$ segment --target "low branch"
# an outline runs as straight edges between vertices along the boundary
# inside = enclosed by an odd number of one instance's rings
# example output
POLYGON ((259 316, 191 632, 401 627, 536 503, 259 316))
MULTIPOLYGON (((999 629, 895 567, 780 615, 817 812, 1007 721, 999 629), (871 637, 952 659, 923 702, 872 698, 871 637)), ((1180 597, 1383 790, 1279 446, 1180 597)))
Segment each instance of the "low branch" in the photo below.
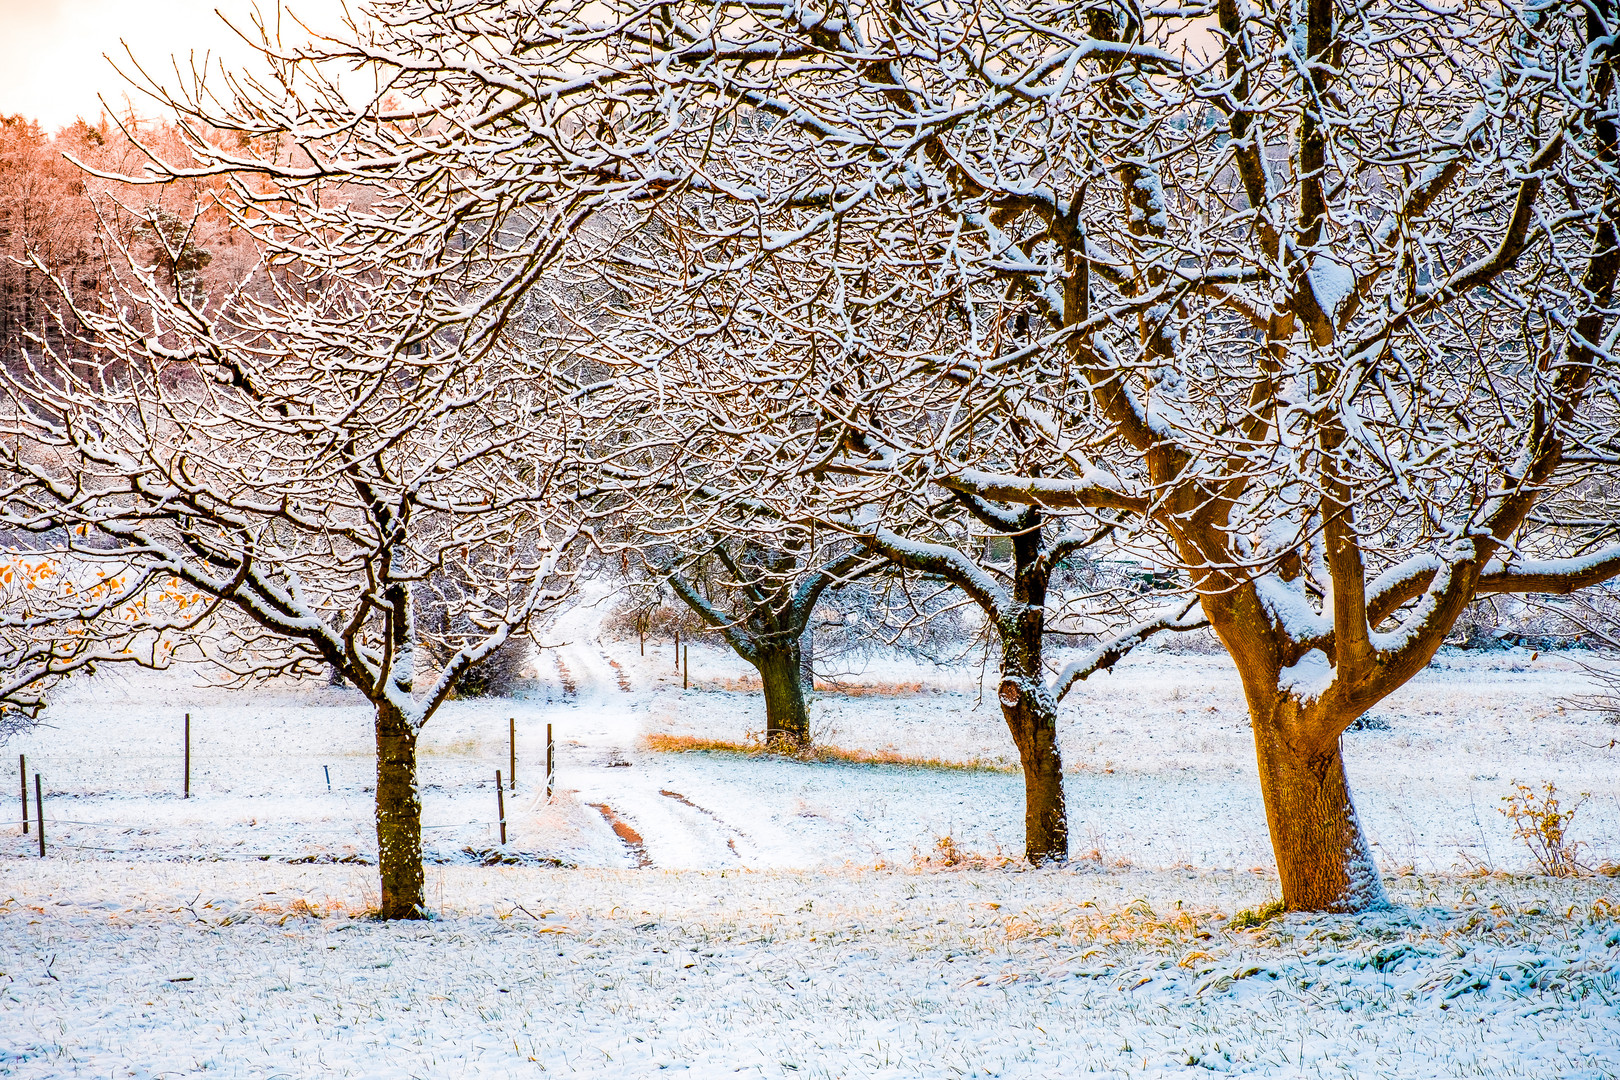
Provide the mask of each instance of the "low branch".
POLYGON ((969 469, 950 476, 935 477, 933 482, 950 490, 997 501, 1056 509, 1066 508, 1113 509, 1136 513, 1147 513, 1151 504, 1147 497, 1131 493, 1114 477, 1098 472, 1080 479, 1054 479, 995 474, 969 469))
POLYGON ((1188 620, 1189 614, 1199 601, 1196 596, 1181 604, 1163 609, 1155 616, 1124 631, 1087 655, 1064 666, 1055 679, 1051 689, 1054 700, 1061 701, 1076 684, 1100 670, 1109 670, 1132 651, 1135 647, 1161 631, 1183 632, 1208 627, 1209 621, 1201 615, 1188 620))

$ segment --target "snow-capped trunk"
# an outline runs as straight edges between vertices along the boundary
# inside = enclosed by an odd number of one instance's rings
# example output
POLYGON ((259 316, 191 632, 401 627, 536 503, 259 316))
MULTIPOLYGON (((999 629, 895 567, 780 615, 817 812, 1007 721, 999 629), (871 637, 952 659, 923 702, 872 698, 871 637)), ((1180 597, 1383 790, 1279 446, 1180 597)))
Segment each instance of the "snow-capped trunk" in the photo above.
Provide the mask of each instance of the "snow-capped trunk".
POLYGON ((766 707, 766 740, 768 745, 786 744, 793 749, 805 745, 810 739, 808 712, 801 675, 801 647, 796 639, 785 644, 759 648, 753 662, 761 676, 766 707))
POLYGON ((1388 906, 1383 884, 1358 818, 1349 789, 1338 738, 1323 743, 1301 737, 1298 733, 1320 728, 1320 723, 1301 722, 1305 707, 1289 694, 1251 708, 1260 782, 1285 905, 1291 911, 1360 912, 1388 906))
POLYGON ((1068 859, 1068 832, 1062 778, 1062 763, 1056 728, 1056 701, 1045 684, 1041 663, 1044 608, 1040 607, 1025 607, 1002 628, 1003 654, 998 700, 1019 755, 1025 781, 1025 857, 1032 864, 1068 859))
POLYGON ((383 919, 415 919, 427 917, 421 837, 421 807, 416 774, 417 734, 402 713, 391 704, 377 704, 376 727, 377 751, 376 824, 381 895, 378 916, 383 919))

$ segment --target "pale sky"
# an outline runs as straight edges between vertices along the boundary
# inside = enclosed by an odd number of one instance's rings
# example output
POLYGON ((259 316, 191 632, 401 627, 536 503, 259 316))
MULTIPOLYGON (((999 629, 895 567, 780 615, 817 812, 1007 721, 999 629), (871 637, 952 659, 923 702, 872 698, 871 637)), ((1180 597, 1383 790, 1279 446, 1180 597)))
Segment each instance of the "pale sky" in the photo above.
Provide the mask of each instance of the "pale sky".
MULTIPOLYGON (((119 41, 124 39, 149 73, 172 83, 171 54, 180 56, 183 69, 194 49, 199 59, 207 49, 239 66, 252 55, 214 11, 221 12, 248 29, 251 0, 0 0, 0 115, 22 114, 40 121, 51 132, 80 116, 94 122, 100 114, 99 92, 121 113, 126 85, 102 54, 111 56, 127 68, 128 60, 119 41)), ((316 26, 337 27, 341 16, 340 0, 291 0, 291 9, 316 26)), ((129 92, 139 114, 154 114, 148 98, 129 92)), ((262 5, 273 12, 273 0, 262 5)))

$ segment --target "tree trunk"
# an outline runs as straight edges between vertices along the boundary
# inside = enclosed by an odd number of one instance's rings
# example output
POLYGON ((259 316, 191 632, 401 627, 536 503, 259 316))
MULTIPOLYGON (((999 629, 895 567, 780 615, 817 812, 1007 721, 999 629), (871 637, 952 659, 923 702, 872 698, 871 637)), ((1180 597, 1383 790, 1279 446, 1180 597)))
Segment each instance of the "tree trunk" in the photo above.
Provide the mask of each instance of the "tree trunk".
POLYGON ((801 660, 799 668, 802 691, 806 696, 814 692, 814 641, 813 630, 807 627, 800 636, 799 643, 801 660))
POLYGON ((1322 748, 1300 737, 1299 703, 1284 697, 1265 715, 1253 715, 1259 774, 1272 844, 1279 870, 1284 904, 1289 911, 1361 912, 1389 905, 1375 861, 1360 825, 1350 793, 1338 738, 1322 748))
POLYGON ((1007 723, 1020 756, 1025 782, 1026 859, 1037 866, 1046 861, 1065 861, 1068 857, 1068 835, 1061 760, 1056 728, 1056 704, 1040 678, 1004 670, 998 696, 1007 723))
POLYGON ((427 917, 421 835, 421 808, 416 775, 416 735, 398 712, 385 704, 377 707, 377 743, 376 824, 381 885, 380 919, 415 919, 427 917))
POLYGON ((793 641, 789 645, 759 650, 755 665, 761 676, 766 706, 766 745, 787 744, 794 749, 808 744, 810 737, 808 714, 801 676, 801 656, 798 641, 793 641))

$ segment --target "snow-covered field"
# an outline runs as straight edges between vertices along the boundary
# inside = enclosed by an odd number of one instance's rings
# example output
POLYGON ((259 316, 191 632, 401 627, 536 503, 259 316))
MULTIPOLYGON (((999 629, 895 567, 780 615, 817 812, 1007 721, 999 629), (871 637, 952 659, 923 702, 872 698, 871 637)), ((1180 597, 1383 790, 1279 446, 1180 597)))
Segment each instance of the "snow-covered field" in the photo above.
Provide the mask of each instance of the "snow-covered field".
MULTIPOLYGON (((1021 778, 1013 771, 850 766, 647 751, 649 732, 740 739, 764 722, 756 696, 729 690, 748 669, 717 650, 692 648, 692 688, 683 692, 670 647, 598 641, 598 612, 582 607, 556 628, 533 691, 521 700, 452 702, 428 725, 420 764, 435 923, 393 927, 354 919, 374 894, 370 710, 353 693, 316 685, 207 690, 182 677, 109 672, 59 693, 42 728, 9 744, 0 840, 0 1076, 275 1076, 648 1075, 668 1066, 704 1075, 947 1076, 1161 1075, 1620 1076, 1620 883, 1601 876, 1566 883, 1526 875, 1530 858, 1496 808, 1516 780, 1592 794, 1571 827, 1589 864, 1620 860, 1620 795, 1615 728, 1559 705, 1584 684, 1567 658, 1515 652, 1447 656, 1373 713, 1388 729, 1347 732, 1344 742, 1360 809, 1402 909, 1365 920, 1291 918, 1235 933, 1221 916, 1274 898, 1276 885, 1237 681, 1225 658, 1142 653, 1073 693, 1061 712, 1074 862, 1033 872, 996 862, 1021 850, 1021 778), (46 786, 48 858, 17 827, 17 752, 46 786), (494 770, 506 771, 508 717, 518 727, 518 789, 506 795, 509 843, 497 851, 494 770), (558 741, 558 795, 544 799, 543 745, 548 722, 558 741), (992 857, 969 869, 927 861, 947 835, 958 850, 992 857), (192 714, 192 799, 180 799, 182 715, 192 714)), ((1012 763, 1012 744, 976 669, 933 670, 888 660, 847 678, 859 693, 818 694, 814 722, 831 744, 947 760, 1012 763)))
POLYGON ((11 863, 0 933, 6 973, 0 996, 0 1070, 15 1076, 435 1077, 649 1076, 667 1068, 699 1076, 942 1077, 1177 1076, 1181 1075, 1595 1077, 1620 1073, 1620 931, 1594 883, 1399 880, 1397 898, 1415 907, 1363 920, 1289 918, 1257 932, 1226 932, 1211 911, 1265 898, 1268 883, 1252 875, 1170 872, 582 871, 440 868, 429 875, 446 917, 431 924, 379 925, 346 917, 366 887, 357 867, 247 864, 77 864, 11 863))

